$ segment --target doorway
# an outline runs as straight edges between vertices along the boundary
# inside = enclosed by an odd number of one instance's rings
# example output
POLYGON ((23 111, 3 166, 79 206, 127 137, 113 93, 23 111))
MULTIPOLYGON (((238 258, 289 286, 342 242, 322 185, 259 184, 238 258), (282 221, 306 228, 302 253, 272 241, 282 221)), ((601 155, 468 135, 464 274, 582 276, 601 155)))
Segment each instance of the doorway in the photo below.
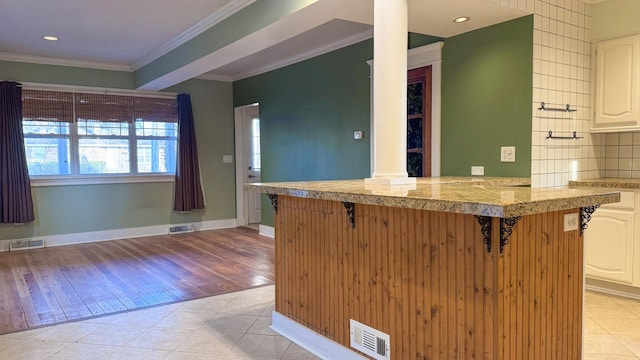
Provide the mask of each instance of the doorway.
POLYGON ((236 185, 237 223, 241 226, 247 226, 258 229, 261 222, 261 198, 259 193, 244 191, 244 184, 259 182, 261 181, 260 125, 259 110, 259 104, 246 105, 235 109, 235 132, 236 154, 236 185))

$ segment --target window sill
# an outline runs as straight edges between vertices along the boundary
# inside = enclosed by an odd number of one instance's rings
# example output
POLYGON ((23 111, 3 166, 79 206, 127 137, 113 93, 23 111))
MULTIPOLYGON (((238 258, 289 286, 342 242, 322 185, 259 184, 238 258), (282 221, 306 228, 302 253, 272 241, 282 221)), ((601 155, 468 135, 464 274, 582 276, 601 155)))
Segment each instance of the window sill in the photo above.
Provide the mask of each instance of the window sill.
POLYGON ((117 175, 77 176, 34 176, 30 178, 31 186, 34 187, 57 186, 82 185, 110 184, 121 183, 148 183, 173 182, 176 176, 172 174, 148 174, 146 175, 117 175))

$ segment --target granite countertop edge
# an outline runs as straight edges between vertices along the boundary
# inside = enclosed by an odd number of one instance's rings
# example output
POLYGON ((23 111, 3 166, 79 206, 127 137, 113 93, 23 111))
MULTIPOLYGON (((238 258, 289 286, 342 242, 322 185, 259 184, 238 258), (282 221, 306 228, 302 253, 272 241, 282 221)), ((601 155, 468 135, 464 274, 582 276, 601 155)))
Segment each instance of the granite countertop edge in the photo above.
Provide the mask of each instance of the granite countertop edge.
MULTIPOLYGON (((479 179, 462 178, 459 182, 452 180, 444 181, 436 180, 418 185, 427 188, 436 186, 462 194, 461 198, 453 199, 400 195, 395 194, 365 193, 360 189, 350 191, 349 186, 339 186, 344 184, 353 186, 357 180, 317 182, 262 183, 245 185, 245 189, 261 193, 363 204, 446 212, 505 218, 585 207, 620 201, 620 192, 568 190, 572 193, 560 198, 551 197, 525 201, 516 201, 501 203, 485 201, 479 197, 475 200, 473 194, 480 190, 487 190, 495 192, 516 192, 520 194, 530 194, 532 189, 520 187, 530 184, 527 179, 519 178, 492 178, 485 182, 479 179), (327 184, 326 189, 318 189, 317 186, 327 184)), ((555 190, 547 190, 553 195, 555 190)), ((558 189, 556 193, 563 190, 558 189)))
POLYGON ((584 187, 597 188, 607 188, 630 189, 640 189, 640 179, 611 178, 594 178, 596 179, 591 179, 575 180, 569 181, 569 187, 572 188, 584 187))

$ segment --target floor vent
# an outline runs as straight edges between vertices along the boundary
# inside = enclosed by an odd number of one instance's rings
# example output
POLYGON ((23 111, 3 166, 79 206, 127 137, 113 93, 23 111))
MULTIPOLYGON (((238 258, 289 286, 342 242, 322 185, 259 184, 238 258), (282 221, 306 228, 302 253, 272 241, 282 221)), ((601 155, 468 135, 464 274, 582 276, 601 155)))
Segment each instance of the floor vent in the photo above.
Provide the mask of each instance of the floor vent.
POLYGON ((390 337, 389 335, 362 324, 350 318, 350 332, 351 340, 350 344, 352 348, 356 349, 367 355, 379 360, 386 360, 390 359, 390 337))
POLYGON ((173 226, 169 227, 169 234, 176 234, 193 232, 195 231, 193 226, 191 225, 176 225, 178 226, 173 226))
POLYGON ((9 251, 27 250, 30 249, 44 248, 44 240, 14 240, 16 241, 11 241, 9 244, 9 251))

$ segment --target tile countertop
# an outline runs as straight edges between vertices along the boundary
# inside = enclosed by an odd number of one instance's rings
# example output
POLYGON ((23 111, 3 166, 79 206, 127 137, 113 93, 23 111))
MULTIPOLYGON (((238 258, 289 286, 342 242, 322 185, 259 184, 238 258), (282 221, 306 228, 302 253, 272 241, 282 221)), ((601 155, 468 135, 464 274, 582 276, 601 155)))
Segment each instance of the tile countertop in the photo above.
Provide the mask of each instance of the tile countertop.
POLYGON ((419 178, 416 185, 394 186, 368 185, 362 180, 311 181, 303 182, 257 183, 244 185, 246 190, 261 193, 386 206, 497 217, 503 218, 526 215, 618 202, 621 194, 616 191, 600 189, 566 189, 530 188, 530 179, 514 178, 453 177, 419 178))
POLYGON ((582 187, 601 188, 608 188, 631 189, 640 189, 640 179, 616 178, 600 178, 596 179, 589 179, 569 181, 569 187, 572 188, 582 187))

